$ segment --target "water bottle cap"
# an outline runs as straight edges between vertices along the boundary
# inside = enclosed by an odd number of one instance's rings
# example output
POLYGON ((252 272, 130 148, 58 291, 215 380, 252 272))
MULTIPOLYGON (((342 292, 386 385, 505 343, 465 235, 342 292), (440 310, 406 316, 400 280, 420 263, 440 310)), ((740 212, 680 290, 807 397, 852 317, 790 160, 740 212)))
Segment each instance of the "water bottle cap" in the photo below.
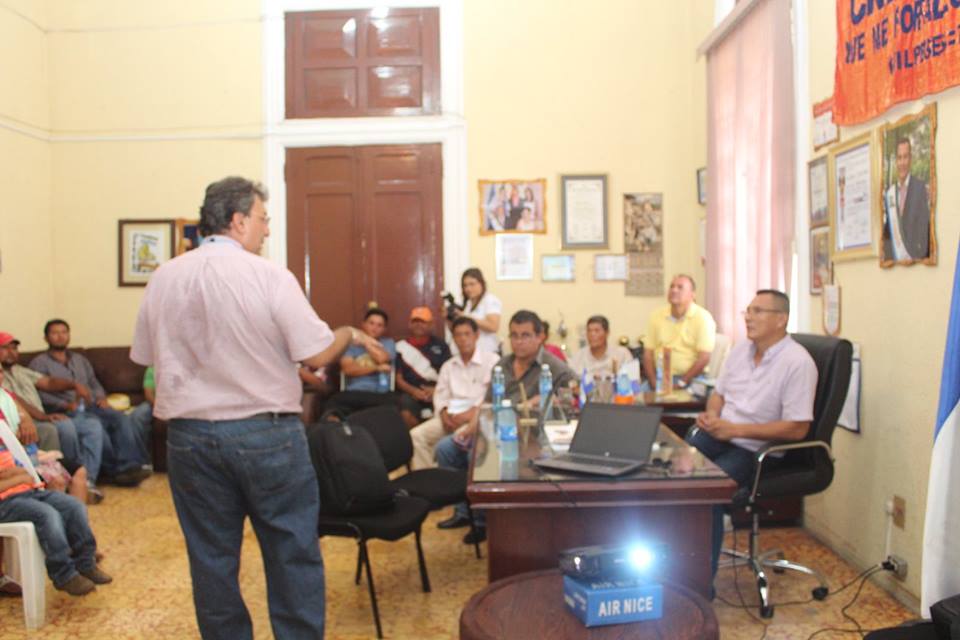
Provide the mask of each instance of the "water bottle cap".
POLYGON ((511 408, 512 404, 511 405, 511 400, 507 398, 506 398, 501 401, 501 408, 511 408))
POLYGON ((545 363, 541 365, 541 370, 544 371, 549 371, 550 369, 548 364, 545 363))
POLYGON ((494 370, 495 371, 501 371, 503 370, 501 365, 497 364, 499 365, 495 365, 494 370))

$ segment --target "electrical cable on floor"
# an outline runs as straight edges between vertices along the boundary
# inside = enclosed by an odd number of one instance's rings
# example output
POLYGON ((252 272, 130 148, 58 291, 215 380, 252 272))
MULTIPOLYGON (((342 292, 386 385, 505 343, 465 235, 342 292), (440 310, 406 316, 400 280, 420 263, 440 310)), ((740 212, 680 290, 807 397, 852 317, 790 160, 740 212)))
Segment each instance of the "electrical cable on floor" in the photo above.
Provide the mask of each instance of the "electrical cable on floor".
POLYGON ((863 629, 860 623, 846 611, 855 604, 867 580, 875 573, 884 569, 882 566, 876 566, 870 571, 863 574, 860 580, 860 584, 853 597, 841 610, 843 617, 850 621, 855 625, 855 629, 832 627, 828 627, 817 630, 806 639, 811 640, 820 634, 828 632, 847 633, 858 633, 862 639, 866 633, 879 629, 863 629))

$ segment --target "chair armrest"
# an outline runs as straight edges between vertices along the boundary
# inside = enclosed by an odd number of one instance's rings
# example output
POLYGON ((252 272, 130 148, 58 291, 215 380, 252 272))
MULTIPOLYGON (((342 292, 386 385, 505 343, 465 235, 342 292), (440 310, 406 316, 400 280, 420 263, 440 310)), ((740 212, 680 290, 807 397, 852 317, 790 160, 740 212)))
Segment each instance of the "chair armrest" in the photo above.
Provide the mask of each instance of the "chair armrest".
POLYGON ((825 450, 829 458, 833 460, 831 447, 823 441, 816 440, 814 441, 807 441, 777 444, 771 444, 761 447, 756 453, 757 467, 753 484, 749 500, 749 505, 755 502, 764 461, 772 453, 811 448, 821 448, 825 450))

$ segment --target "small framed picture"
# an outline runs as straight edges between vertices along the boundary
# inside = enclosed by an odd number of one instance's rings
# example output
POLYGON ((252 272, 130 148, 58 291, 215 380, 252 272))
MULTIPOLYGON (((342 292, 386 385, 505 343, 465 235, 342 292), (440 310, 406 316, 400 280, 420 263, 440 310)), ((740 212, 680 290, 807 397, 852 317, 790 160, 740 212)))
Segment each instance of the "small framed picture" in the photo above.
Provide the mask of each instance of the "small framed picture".
POLYGON ((830 256, 829 227, 818 227, 810 230, 810 293, 814 295, 821 295, 824 285, 832 284, 830 256))
POLYGON ((199 220, 192 220, 180 218, 175 220, 175 255, 180 255, 198 247, 202 239, 199 233, 199 220))
POLYGON ((497 234, 495 245, 496 275, 497 280, 533 280, 533 236, 529 234, 497 234))
POLYGON ((875 152, 877 146, 874 132, 867 132, 857 137, 831 147, 829 158, 829 194, 831 222, 831 254, 834 261, 843 261, 877 256, 878 228, 880 224, 880 171, 875 152))
POLYGON ((142 220, 125 219, 118 222, 119 237, 118 242, 118 285, 122 287, 146 286, 150 276, 159 266, 174 256, 174 220, 142 220))
POLYGON ((571 282, 575 281, 575 255, 563 254, 548 255, 546 254, 541 256, 541 278, 543 282, 571 282))
POLYGON ((480 235, 486 235, 501 233, 546 233, 546 179, 530 179, 528 180, 479 180, 480 216, 480 235))
POLYGON ((825 226, 829 225, 829 188, 828 159, 826 155, 808 162, 808 183, 810 228, 825 226))
POLYGON ((707 169, 705 167, 697 169, 696 174, 697 185, 698 203, 702 205, 705 205, 707 201, 707 169))
POLYGON ((628 273, 627 263, 627 256, 624 254, 597 254, 594 259, 594 281, 626 281, 628 273))

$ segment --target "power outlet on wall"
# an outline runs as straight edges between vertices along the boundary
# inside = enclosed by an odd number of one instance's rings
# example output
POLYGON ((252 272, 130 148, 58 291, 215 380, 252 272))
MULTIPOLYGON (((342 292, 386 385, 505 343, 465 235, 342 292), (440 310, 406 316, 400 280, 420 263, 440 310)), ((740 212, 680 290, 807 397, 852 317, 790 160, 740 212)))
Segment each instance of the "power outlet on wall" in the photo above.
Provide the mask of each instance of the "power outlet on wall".
POLYGON ((905 510, 906 506, 904 497, 894 495, 893 500, 893 511, 892 516, 894 525, 901 529, 905 529, 905 510))

